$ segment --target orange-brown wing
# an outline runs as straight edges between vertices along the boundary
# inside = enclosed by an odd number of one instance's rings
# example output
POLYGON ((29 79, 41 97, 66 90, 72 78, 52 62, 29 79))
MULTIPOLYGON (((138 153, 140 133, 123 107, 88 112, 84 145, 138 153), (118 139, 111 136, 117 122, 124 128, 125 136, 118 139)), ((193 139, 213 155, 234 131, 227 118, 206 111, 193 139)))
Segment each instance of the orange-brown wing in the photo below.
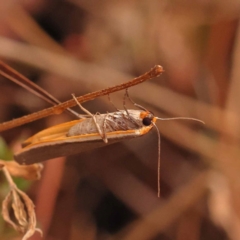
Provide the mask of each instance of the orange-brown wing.
MULTIPOLYGON (((99 133, 87 134, 70 137, 66 136, 68 129, 78 122, 85 120, 83 119, 75 121, 69 122, 52 127, 42 131, 36 134, 30 138, 25 141, 25 147, 18 152, 14 155, 14 159, 20 164, 31 164, 62 156, 66 156, 71 155, 90 150, 104 146, 108 146, 103 141, 99 133)), ((108 145, 125 139, 129 139, 137 137, 144 135, 151 130, 152 126, 148 126, 135 130, 119 131, 111 132, 107 133, 108 145)))

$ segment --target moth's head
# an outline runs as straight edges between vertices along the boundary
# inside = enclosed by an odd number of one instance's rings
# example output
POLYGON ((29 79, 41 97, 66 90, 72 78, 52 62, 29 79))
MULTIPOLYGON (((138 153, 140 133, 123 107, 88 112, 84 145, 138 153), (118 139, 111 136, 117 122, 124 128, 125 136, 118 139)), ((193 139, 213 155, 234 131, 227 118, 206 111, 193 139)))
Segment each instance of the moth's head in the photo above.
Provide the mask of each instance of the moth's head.
POLYGON ((145 126, 149 126, 153 123, 155 123, 157 119, 155 118, 153 113, 148 111, 143 111, 145 112, 141 112, 140 117, 142 120, 142 124, 145 126))

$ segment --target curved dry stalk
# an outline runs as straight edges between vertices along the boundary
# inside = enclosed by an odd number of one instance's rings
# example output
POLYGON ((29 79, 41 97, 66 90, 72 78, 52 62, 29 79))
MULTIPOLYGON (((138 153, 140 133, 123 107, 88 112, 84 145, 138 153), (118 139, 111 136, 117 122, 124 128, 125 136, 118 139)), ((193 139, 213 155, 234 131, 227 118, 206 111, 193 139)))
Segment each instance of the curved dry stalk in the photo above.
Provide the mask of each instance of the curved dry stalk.
POLYGON ((10 191, 4 200, 2 204, 2 215, 5 221, 9 223, 14 229, 22 233, 24 233, 22 240, 26 240, 29 238, 37 231, 42 235, 42 231, 38 228, 36 226, 37 223, 36 218, 34 207, 35 207, 32 201, 24 192, 19 189, 13 181, 13 180, 6 166, 3 166, 2 169, 10 187, 10 191), (12 220, 9 213, 10 212, 10 208, 12 208, 15 217, 15 221, 12 220))

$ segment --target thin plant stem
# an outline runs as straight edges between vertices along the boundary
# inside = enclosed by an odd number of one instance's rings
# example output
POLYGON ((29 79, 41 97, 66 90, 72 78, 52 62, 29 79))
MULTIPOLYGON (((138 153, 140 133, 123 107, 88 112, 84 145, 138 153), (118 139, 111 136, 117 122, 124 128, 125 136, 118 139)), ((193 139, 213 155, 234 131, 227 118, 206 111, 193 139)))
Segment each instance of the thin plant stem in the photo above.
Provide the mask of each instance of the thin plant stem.
MULTIPOLYGON (((160 65, 156 65, 149 71, 144 74, 129 81, 118 85, 97 91, 90 93, 84 95, 76 98, 79 103, 81 103, 92 100, 98 97, 104 96, 109 94, 115 92, 131 87, 158 76, 164 71, 162 67, 160 65)), ((72 99, 65 102, 59 104, 55 106, 48 108, 42 110, 22 117, 0 124, 0 132, 19 126, 51 115, 63 113, 62 112, 66 109, 74 106, 78 103, 73 99, 72 99)))

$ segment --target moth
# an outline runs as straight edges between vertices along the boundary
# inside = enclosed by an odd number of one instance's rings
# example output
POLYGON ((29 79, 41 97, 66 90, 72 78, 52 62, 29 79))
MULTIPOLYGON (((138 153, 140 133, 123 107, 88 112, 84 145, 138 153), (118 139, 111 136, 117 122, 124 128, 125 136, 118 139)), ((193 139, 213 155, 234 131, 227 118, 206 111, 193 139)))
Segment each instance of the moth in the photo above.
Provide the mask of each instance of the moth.
MULTIPOLYGON (((54 126, 41 131, 28 139, 22 144, 23 148, 14 155, 14 159, 20 164, 31 164, 44 161, 55 157, 73 155, 85 151, 90 150, 123 140, 142 136, 148 133, 152 128, 154 126, 157 119, 152 113, 142 107, 138 110, 127 109, 124 104, 124 110, 118 110, 114 112, 94 115, 84 108, 81 104, 77 102, 80 107, 87 115, 86 117, 82 118, 82 114, 80 120, 71 121, 54 126)), ((135 106, 139 106, 130 98, 126 90, 125 98, 127 96, 135 106)), ((76 102, 77 100, 73 94, 73 96, 76 102)))
MULTIPOLYGON (((116 110, 115 112, 102 114, 92 114, 80 104, 77 98, 73 95, 74 102, 88 115, 84 117, 81 115, 68 108, 67 110, 80 118, 77 120, 64 123, 43 130, 29 138, 22 144, 23 148, 21 150, 14 154, 14 159, 20 164, 31 164, 62 156, 67 156, 90 150, 117 142, 142 136, 148 133, 153 127, 157 130, 158 138, 158 196, 160 196, 160 133, 156 125, 156 120, 167 120, 184 119, 202 122, 203 121, 193 118, 180 117, 170 118, 160 118, 155 116, 152 112, 137 104, 130 98, 127 88, 135 85, 137 81, 141 82, 159 75, 164 71, 161 66, 157 65, 151 70, 145 74, 139 77, 134 79, 127 84, 120 85, 121 89, 118 86, 111 88, 115 91, 126 88, 126 92, 124 96, 124 110, 116 110), (139 110, 127 109, 125 103, 127 97, 139 110)), ((44 95, 43 99, 55 104, 60 103, 53 96, 38 86, 32 83, 21 75, 9 67, 7 67, 0 62, 0 74, 15 82, 21 81, 21 86, 27 85, 27 89, 37 93, 38 96, 44 95), (22 81, 26 82, 23 85, 22 81), (4 71, 2 72, 2 66, 4 71)), ((111 93, 110 88, 98 92, 92 93, 94 97, 111 93)))
MULTIPOLYGON (((129 96, 127 89, 125 94, 134 105, 140 108, 140 110, 127 109, 124 104, 124 110, 120 110, 110 113, 93 115, 84 108, 81 104, 77 102, 80 108, 90 116, 88 117, 73 121, 68 122, 54 126, 39 132, 25 141, 22 149, 14 155, 14 159, 20 164, 31 164, 62 156, 67 156, 105 146, 109 144, 146 135, 154 126, 156 128, 158 135, 158 196, 160 196, 160 133, 155 123, 158 120, 187 119, 201 121, 193 118, 167 118, 162 119, 154 116, 154 114, 134 102, 129 96)), ((74 99, 77 100, 73 94, 74 99)))

